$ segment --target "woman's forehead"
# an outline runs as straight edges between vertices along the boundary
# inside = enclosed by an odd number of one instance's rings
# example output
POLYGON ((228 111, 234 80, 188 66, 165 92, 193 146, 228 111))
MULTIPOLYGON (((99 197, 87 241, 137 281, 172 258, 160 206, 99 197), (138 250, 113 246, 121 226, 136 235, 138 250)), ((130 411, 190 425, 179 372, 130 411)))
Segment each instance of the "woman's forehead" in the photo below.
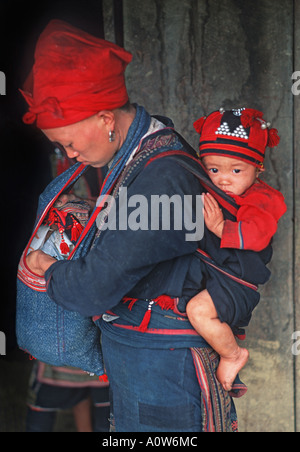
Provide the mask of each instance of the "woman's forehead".
POLYGON ((81 135, 88 132, 91 128, 94 123, 94 116, 91 117, 79 122, 59 128, 47 129, 41 130, 50 140, 54 142, 58 142, 62 144, 62 141, 67 141, 74 140, 77 135, 81 135))

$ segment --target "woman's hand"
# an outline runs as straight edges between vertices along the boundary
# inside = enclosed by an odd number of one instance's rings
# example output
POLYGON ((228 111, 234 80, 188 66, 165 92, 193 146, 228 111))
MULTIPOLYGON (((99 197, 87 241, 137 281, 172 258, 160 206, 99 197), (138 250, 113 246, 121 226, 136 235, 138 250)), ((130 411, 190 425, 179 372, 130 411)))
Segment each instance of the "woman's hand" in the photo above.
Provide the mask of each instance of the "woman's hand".
POLYGON ((223 231, 225 222, 224 218, 223 213, 218 203, 213 196, 208 193, 203 196, 204 204, 204 220, 207 227, 210 231, 214 233, 217 237, 222 238, 223 231))
POLYGON ((29 269, 34 273, 40 276, 44 276, 49 267, 57 261, 55 258, 46 254, 40 250, 37 250, 27 255, 26 259, 26 263, 29 269))

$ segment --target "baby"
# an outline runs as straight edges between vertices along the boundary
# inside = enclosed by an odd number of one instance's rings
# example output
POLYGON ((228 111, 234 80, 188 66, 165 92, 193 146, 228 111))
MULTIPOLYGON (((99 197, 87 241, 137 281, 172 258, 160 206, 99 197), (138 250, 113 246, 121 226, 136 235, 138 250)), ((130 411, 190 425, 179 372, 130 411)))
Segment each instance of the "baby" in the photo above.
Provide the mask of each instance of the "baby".
MULTIPOLYGON (((269 130, 270 125, 263 120, 263 114, 255 110, 249 109, 242 109, 229 111, 221 110, 195 122, 194 127, 200 135, 199 155, 212 181, 216 186, 234 199, 239 208, 235 221, 226 220, 218 203, 209 193, 204 196, 204 219, 206 227, 219 238, 221 248, 230 248, 248 250, 259 252, 265 249, 270 243, 272 238, 276 232, 279 219, 285 214, 286 208, 283 195, 257 178, 259 173, 263 171, 264 154, 267 147, 273 147, 278 145, 280 140, 275 129, 269 130)), ((221 356, 216 376, 226 391, 230 391, 237 375, 247 362, 249 358, 249 352, 237 344, 231 326, 220 320, 221 314, 220 301, 212 298, 208 290, 203 290, 188 302, 187 309, 187 314, 191 323, 195 329, 214 349, 221 356)), ((234 291, 229 291, 225 296, 234 299, 234 291)))
POLYGON ((58 260, 66 260, 72 251, 80 235, 87 223, 93 206, 91 201, 85 201, 72 194, 61 195, 49 212, 42 225, 39 229, 35 238, 35 242, 31 244, 31 248, 39 249, 58 260))

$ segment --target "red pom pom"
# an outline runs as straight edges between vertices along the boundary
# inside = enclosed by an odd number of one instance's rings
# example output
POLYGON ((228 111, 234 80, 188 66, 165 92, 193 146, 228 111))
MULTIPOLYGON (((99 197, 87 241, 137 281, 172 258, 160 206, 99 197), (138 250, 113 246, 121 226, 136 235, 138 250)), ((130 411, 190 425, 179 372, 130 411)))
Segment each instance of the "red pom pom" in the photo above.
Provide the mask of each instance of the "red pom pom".
POLYGON ((202 133, 203 127, 205 122, 207 118, 206 116, 200 118, 196 121, 195 121, 193 125, 196 131, 200 134, 202 133))
POLYGON ((70 251, 69 247, 65 241, 62 241, 60 245, 60 249, 62 254, 65 255, 67 255, 70 251))
POLYGON ((278 134, 278 130, 276 129, 270 129, 269 132, 269 134, 267 146, 272 148, 278 146, 279 142, 280 142, 280 138, 278 134))
POLYGON ((253 126, 256 119, 262 119, 263 117, 263 113, 257 110, 253 109, 247 109, 242 112, 241 120, 241 124, 242 124, 244 128, 248 128, 253 126))

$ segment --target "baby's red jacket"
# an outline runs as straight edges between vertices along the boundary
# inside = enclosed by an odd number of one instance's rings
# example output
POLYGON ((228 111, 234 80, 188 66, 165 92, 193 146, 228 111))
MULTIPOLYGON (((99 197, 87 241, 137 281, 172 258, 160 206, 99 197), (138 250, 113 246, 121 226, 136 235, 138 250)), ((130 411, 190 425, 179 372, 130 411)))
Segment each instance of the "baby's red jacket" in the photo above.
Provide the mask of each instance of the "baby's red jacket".
POLYGON ((225 220, 221 243, 221 248, 231 248, 257 251, 261 251, 266 248, 277 231, 279 219, 286 213, 287 209, 285 202, 284 197, 281 193, 257 178, 257 182, 253 185, 241 196, 232 196, 240 207, 237 214, 236 222, 225 220))

